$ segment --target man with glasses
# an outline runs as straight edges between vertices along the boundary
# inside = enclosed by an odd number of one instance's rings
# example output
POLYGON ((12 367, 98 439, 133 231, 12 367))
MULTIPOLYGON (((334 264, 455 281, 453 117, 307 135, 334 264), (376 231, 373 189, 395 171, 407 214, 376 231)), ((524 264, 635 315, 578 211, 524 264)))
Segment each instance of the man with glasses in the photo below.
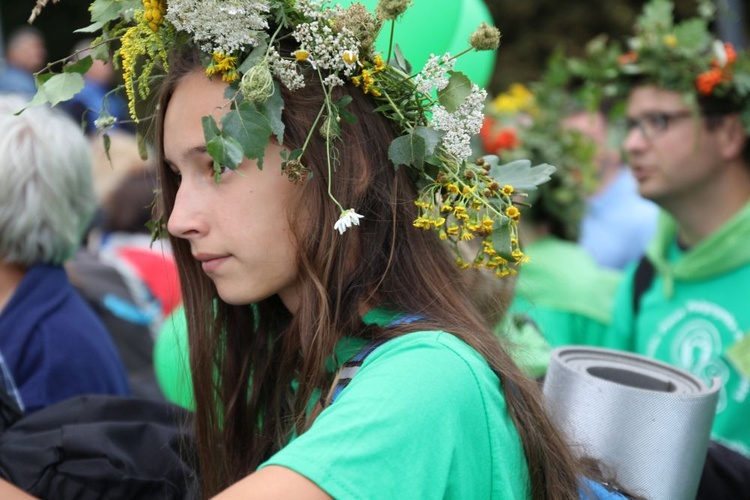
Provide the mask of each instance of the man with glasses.
POLYGON ((632 351, 672 364, 701 378, 708 385, 717 377, 722 384, 712 438, 750 457, 750 371, 745 360, 750 352, 750 145, 750 87, 745 83, 750 77, 750 58, 709 35, 707 19, 697 18, 675 25, 671 18, 671 4, 666 0, 652 0, 643 12, 629 50, 618 58, 614 83, 628 96, 625 108, 626 126, 623 149, 642 196, 656 203, 661 209, 657 230, 643 260, 629 269, 617 294, 607 346, 632 351), (689 31, 692 38, 683 37, 689 31))

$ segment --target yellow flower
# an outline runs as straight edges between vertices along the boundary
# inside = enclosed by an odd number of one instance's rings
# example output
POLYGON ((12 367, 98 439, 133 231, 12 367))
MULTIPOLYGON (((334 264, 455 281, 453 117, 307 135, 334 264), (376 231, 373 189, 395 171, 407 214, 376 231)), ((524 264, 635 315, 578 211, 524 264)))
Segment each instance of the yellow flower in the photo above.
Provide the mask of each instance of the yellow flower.
POLYGON ((500 94, 493 100, 492 107, 496 112, 503 113, 509 113, 514 114, 522 111, 535 112, 536 108, 534 104, 534 96, 525 86, 519 83, 515 83, 510 86, 508 92, 500 94))
POLYGON ((382 71, 386 66, 384 61, 382 57, 379 54, 375 56, 374 61, 373 59, 375 71, 382 71))
POLYGON ((663 39, 665 45, 669 46, 670 47, 675 47, 678 43, 678 41, 675 35, 671 34, 667 35, 665 35, 663 39))
POLYGON ((510 218, 515 221, 518 221, 520 218, 520 212, 517 207, 513 206, 510 206, 505 210, 505 214, 510 218))
POLYGON ((451 225, 451 226, 447 228, 446 233, 451 236, 457 236, 459 231, 459 227, 456 225, 451 225))
POLYGON ((305 50, 301 49, 296 49, 292 54, 298 62, 303 62, 308 60, 309 56, 309 52, 305 50))

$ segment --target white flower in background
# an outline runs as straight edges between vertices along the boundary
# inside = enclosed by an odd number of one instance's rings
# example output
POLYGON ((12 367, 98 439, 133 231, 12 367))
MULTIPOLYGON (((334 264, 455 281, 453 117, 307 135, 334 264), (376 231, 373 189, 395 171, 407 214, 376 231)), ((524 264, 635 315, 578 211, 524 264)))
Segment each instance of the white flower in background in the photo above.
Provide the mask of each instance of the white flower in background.
POLYGON ((205 52, 211 53, 215 52, 227 54, 258 45, 258 39, 266 36, 263 31, 267 29, 270 9, 270 0, 169 0, 166 17, 178 30, 188 32, 205 52))
POLYGON ((354 209, 349 209, 342 212, 338 220, 334 225, 334 229, 338 231, 342 235, 346 230, 354 225, 359 226, 359 219, 363 218, 363 216, 356 213, 354 209))
POLYGON ((474 84, 471 93, 455 112, 450 113, 441 105, 434 105, 432 125, 434 129, 447 132, 442 141, 445 150, 459 161, 465 161, 472 153, 470 144, 471 136, 478 134, 481 129, 484 117, 483 110, 487 95, 486 91, 474 84))
POLYGON ((450 83, 446 73, 453 70, 455 63, 455 59, 452 59, 449 53, 446 53, 442 56, 436 56, 432 53, 421 72, 414 77, 414 82, 420 92, 428 94, 435 88, 440 91, 450 83))
POLYGON ((715 55, 719 66, 723 68, 728 63, 728 57, 727 52, 725 46, 723 42, 719 40, 714 40, 712 45, 713 51, 715 55))

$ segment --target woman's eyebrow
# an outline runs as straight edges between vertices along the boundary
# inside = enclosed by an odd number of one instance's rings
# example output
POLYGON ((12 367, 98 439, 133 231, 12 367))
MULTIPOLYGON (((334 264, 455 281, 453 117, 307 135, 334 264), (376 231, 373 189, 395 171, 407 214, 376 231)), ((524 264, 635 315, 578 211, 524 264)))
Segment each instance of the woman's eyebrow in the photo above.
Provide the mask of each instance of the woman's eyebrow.
MULTIPOLYGON (((207 148, 205 144, 202 144, 189 148, 179 155, 179 159, 182 161, 188 160, 192 157, 199 155, 207 154, 207 148)), ((166 154, 163 158, 166 163, 171 166, 175 164, 166 154)))

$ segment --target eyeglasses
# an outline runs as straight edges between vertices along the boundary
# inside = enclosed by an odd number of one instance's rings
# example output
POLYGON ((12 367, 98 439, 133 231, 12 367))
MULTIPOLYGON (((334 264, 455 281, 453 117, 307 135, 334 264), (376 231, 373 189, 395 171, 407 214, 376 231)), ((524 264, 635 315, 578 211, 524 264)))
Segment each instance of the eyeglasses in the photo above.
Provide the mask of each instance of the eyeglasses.
POLYGON ((693 116, 693 112, 689 110, 670 112, 653 112, 645 113, 637 118, 626 118, 625 123, 625 129, 626 133, 630 133, 636 126, 646 139, 651 140, 665 132, 669 127, 670 122, 676 120, 693 116))

